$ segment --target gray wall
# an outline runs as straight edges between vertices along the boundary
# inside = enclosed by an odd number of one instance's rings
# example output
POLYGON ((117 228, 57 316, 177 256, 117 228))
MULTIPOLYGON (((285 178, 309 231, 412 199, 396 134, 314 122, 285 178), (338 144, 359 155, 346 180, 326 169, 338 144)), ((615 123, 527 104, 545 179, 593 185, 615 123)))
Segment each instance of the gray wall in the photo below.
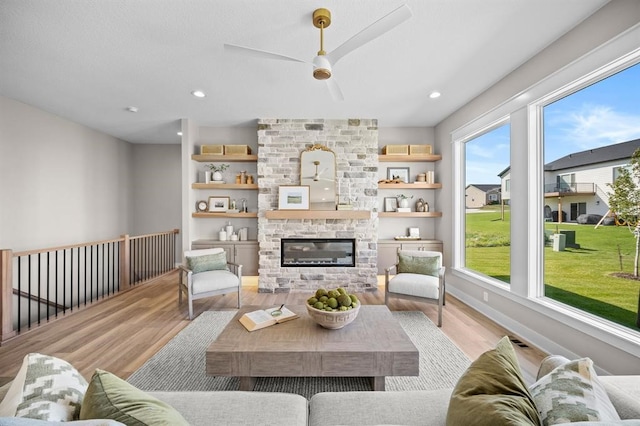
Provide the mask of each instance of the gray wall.
POLYGON ((132 180, 131 171, 132 148, 130 144, 25 104, 0 96, 0 248, 18 251, 113 238, 133 230, 132 180))
MULTIPOLYGON (((468 276, 448 269, 447 289, 462 300, 544 350, 569 356, 590 356, 600 368, 614 374, 640 374, 640 346, 637 338, 628 339, 604 332, 600 327, 587 324, 537 301, 528 298, 529 259, 537 255, 537 245, 530 241, 527 226, 512 226, 511 268, 512 274, 511 291, 472 279, 468 276), (488 302, 482 302, 485 290, 488 294, 488 302)), ((444 212, 452 212, 456 194, 453 190, 454 183, 452 133, 459 128, 514 99, 530 87, 622 33, 640 23, 640 2, 632 0, 614 0, 536 56, 445 120, 436 127, 436 142, 444 158, 436 170, 445 188, 453 189, 438 192, 438 204, 444 212)), ((513 204, 512 211, 512 224, 528 224, 530 212, 538 207, 529 205, 529 180, 536 172, 529 169, 529 143, 526 129, 528 116, 524 105, 512 114, 511 191, 513 204)), ((450 266, 455 243, 453 239, 454 219, 452 214, 444 214, 437 228, 437 237, 444 241, 445 257, 450 266)))

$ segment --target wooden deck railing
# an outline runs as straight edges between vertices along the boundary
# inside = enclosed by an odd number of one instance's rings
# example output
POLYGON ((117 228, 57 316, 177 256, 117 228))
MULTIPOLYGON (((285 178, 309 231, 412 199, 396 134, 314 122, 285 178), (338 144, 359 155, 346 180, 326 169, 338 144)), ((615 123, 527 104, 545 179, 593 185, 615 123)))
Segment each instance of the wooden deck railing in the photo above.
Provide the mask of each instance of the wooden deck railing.
POLYGON ((138 284, 175 270, 177 228, 170 231, 133 237, 124 234, 121 238, 51 248, 16 252, 9 250, 0 250, 0 344, 20 333, 133 287, 138 284))

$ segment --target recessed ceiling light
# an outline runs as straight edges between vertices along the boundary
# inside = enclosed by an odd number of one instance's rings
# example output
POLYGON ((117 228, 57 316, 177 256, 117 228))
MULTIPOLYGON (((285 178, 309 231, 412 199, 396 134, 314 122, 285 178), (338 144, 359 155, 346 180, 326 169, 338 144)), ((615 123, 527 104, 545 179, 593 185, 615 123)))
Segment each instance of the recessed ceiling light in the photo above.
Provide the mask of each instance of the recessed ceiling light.
POLYGON ((441 93, 437 91, 432 91, 429 96, 431 99, 435 99, 440 97, 441 95, 441 93))
POLYGON ((193 96, 195 96, 201 98, 205 97, 206 96, 204 92, 200 90, 196 90, 191 92, 193 96))
POLYGON ((178 136, 182 136, 182 132, 180 131, 178 131, 177 134, 178 136))
POLYGON ((138 107, 133 106, 129 106, 125 109, 128 111, 133 113, 137 113, 139 111, 138 107))

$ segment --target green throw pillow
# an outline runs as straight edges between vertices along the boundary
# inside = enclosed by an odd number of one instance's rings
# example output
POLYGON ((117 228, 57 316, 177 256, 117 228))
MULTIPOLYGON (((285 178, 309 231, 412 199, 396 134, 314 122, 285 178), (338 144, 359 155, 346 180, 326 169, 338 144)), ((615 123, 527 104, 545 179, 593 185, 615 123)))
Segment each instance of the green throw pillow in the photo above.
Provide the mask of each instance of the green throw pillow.
POLYGON ((181 414, 169 405, 149 395, 111 373, 97 369, 93 375, 86 392, 80 411, 80 420, 97 419, 112 419, 130 426, 163 425, 184 425, 188 426, 188 422, 183 418, 181 414))
POLYGON ((453 390, 447 414, 446 424, 450 426, 467 425, 487 426, 502 425, 540 425, 540 419, 533 399, 528 390, 520 370, 516 355, 509 339, 505 336, 499 342, 494 350, 487 351, 475 360, 461 377, 453 390))
POLYGON ((606 390, 598 378, 591 358, 582 358, 559 366, 533 384, 530 388, 532 394, 544 426, 583 421, 616 421, 621 419, 610 400, 606 390))
POLYGON ((189 257, 186 257, 187 265, 188 269, 192 270, 194 274, 207 271, 218 270, 228 270, 227 263, 226 252, 223 251, 218 253, 213 254, 189 257))
POLYGON ((398 273, 413 273, 438 277, 439 273, 439 258, 434 256, 416 256, 405 254, 399 251, 398 255, 399 259, 397 270, 398 273))

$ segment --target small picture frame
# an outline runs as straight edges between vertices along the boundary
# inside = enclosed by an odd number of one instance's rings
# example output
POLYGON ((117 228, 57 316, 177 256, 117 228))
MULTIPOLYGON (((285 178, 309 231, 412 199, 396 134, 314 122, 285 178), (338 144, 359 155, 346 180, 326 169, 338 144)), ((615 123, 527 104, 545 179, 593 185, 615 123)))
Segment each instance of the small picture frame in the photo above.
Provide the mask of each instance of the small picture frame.
POLYGON ((392 180, 398 179, 405 183, 410 183, 409 177, 410 175, 410 167, 387 167, 387 179, 392 180))
POLYGON ((279 186, 278 208, 281 210, 309 210, 310 202, 310 185, 302 185, 300 186, 279 186))
POLYGON ((208 212, 225 212, 229 209, 230 197, 210 196, 208 200, 208 212))
POLYGON ((397 198, 395 197, 385 197, 384 200, 384 211, 387 212, 396 212, 398 207, 397 198))

